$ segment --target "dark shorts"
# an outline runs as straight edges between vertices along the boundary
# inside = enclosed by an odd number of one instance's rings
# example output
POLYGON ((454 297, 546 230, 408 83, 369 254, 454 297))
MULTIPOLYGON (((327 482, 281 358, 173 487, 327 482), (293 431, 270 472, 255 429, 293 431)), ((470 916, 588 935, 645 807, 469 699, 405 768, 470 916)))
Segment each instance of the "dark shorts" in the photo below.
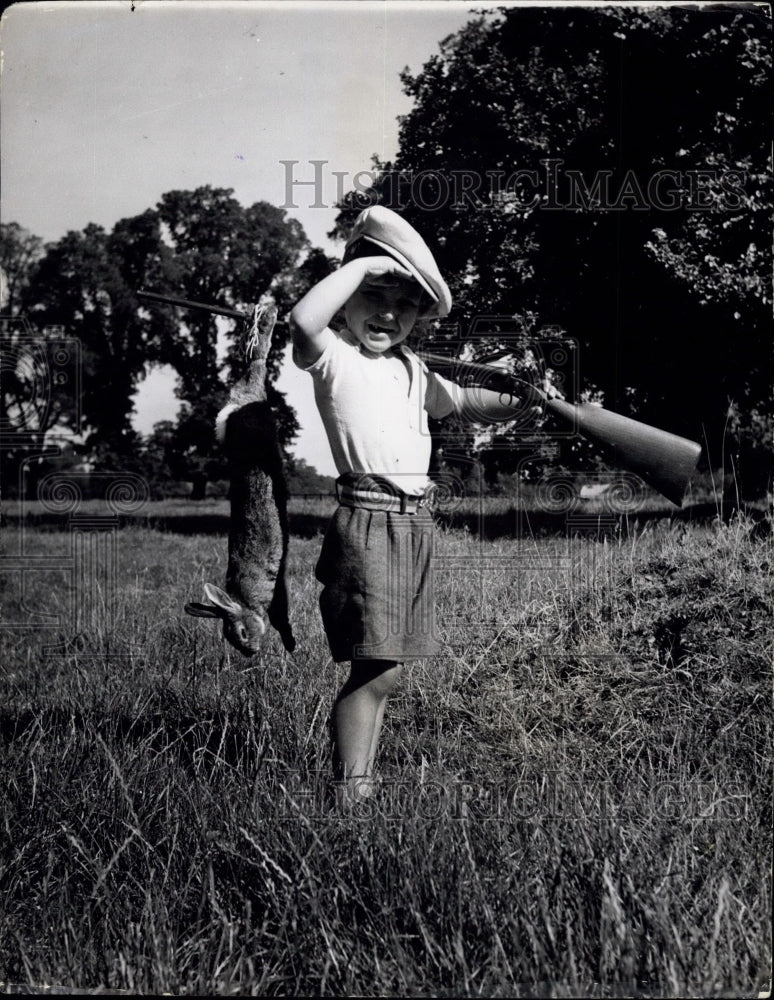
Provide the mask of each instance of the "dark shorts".
POLYGON ((433 516, 424 508, 414 514, 402 514, 340 505, 329 524, 316 568, 316 577, 325 586, 319 598, 323 622, 334 661, 341 662, 355 659, 375 659, 402 662, 407 659, 434 656, 442 649, 437 637, 431 560, 434 536, 433 516))

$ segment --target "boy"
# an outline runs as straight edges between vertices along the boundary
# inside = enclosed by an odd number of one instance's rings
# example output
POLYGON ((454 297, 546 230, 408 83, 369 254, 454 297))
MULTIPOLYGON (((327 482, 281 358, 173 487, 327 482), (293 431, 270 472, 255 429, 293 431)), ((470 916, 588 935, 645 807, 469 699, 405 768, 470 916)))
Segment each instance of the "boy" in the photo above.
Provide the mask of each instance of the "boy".
POLYGON ((430 577, 433 521, 426 502, 431 444, 426 417, 443 418, 455 412, 478 420, 503 421, 514 417, 518 403, 495 392, 458 386, 429 371, 404 343, 418 318, 448 315, 452 297, 429 248, 413 227, 389 209, 377 205, 361 212, 348 239, 341 267, 312 288, 290 313, 295 363, 313 377, 315 396, 339 474, 337 489, 340 504, 327 530, 315 575, 324 586, 319 605, 334 662, 350 661, 350 673, 335 702, 332 718, 335 774, 343 790, 356 798, 370 794, 373 768, 387 697, 395 686, 406 659, 436 655, 440 648, 435 636, 430 577), (336 333, 328 325, 343 306, 347 329, 336 333))

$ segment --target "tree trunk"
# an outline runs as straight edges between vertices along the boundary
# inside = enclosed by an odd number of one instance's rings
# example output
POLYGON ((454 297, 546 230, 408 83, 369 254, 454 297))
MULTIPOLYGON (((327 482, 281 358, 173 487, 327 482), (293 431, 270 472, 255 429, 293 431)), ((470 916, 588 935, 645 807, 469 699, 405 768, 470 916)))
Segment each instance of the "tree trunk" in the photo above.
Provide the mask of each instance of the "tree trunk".
POLYGON ((205 499, 206 493, 206 488, 208 480, 208 475, 203 472, 198 472, 193 474, 191 479, 192 485, 191 500, 201 500, 205 499))
POLYGON ((23 481, 21 493, 26 501, 36 501, 38 498, 38 487, 45 471, 47 471, 42 458, 38 458, 37 461, 31 461, 26 463, 23 467, 23 481))

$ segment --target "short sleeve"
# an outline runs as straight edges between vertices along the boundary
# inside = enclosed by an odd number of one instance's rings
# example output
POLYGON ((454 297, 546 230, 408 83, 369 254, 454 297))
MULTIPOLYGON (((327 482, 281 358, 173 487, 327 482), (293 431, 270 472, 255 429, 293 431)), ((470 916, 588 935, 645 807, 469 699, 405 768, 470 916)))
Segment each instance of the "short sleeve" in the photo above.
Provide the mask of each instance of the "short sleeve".
POLYGON ((306 371, 314 376, 327 368, 331 361, 331 357, 334 352, 338 342, 338 337, 332 329, 326 328, 323 342, 324 346, 321 355, 310 365, 304 365, 298 357, 294 346, 292 354, 294 364, 303 371, 306 371))

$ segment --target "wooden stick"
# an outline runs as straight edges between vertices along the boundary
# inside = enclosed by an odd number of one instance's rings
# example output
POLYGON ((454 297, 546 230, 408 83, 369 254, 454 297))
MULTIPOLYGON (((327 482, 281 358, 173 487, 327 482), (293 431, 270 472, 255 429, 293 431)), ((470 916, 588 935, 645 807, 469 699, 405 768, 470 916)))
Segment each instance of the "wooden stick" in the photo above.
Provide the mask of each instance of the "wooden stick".
POLYGON ((164 295, 140 289, 137 293, 139 298, 161 303, 179 306, 185 308, 198 310, 242 320, 250 319, 249 315, 240 311, 224 307, 199 303, 174 296, 164 295))

